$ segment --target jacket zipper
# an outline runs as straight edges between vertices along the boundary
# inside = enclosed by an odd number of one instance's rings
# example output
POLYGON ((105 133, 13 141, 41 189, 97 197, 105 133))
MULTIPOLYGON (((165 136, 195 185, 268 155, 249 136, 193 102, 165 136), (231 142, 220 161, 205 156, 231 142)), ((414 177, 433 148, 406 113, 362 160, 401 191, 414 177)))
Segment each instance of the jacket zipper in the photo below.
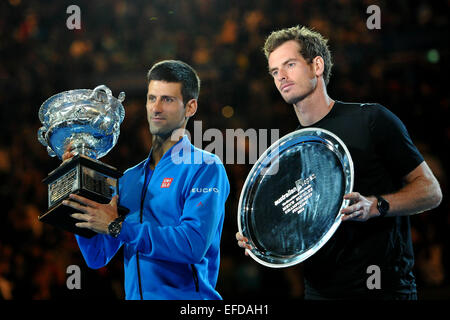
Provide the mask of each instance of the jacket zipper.
MULTIPOLYGON (((149 171, 148 164, 147 163, 147 167, 145 169, 145 179, 143 187, 141 194, 140 213, 140 222, 142 225, 143 221, 143 210, 144 202, 148 187, 151 177, 148 180, 148 169, 149 171)), ((136 251, 137 272, 138 278, 138 283, 139 289, 140 299, 143 300, 143 296, 142 285, 140 269, 139 252, 140 251, 136 251)))
POLYGON ((139 261, 139 253, 137 250, 136 254, 137 268, 138 282, 139 288, 140 300, 143 300, 142 286, 141 283, 140 266, 139 261))
POLYGON ((192 270, 193 276, 195 287, 196 292, 199 292, 199 286, 198 275, 197 270, 194 264, 191 264, 191 268, 192 270))
MULTIPOLYGON (((138 283, 139 289, 140 299, 143 300, 142 283, 141 281, 140 266, 139 255, 139 251, 136 251, 137 272, 138 278, 138 283)), ((142 225, 143 219, 143 205, 145 196, 141 196, 140 215, 140 222, 142 225)), ((145 189, 145 186, 144 187, 145 189)))

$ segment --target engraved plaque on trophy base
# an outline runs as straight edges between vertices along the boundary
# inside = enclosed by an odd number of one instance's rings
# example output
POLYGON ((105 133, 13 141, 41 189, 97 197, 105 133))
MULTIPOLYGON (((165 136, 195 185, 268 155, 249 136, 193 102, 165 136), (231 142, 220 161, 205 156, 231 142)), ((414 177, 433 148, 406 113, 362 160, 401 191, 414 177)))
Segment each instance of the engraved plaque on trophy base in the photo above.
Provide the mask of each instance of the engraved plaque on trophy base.
MULTIPOLYGON (((80 211, 64 205, 62 201, 68 198, 71 193, 79 195, 103 204, 109 203, 114 195, 118 193, 118 180, 123 174, 113 167, 83 155, 76 155, 51 172, 43 181, 48 185, 48 211, 38 217, 40 221, 56 226, 64 230, 69 231, 87 238, 90 238, 97 233, 88 229, 76 227, 74 224, 80 221, 71 217, 72 214, 80 211)), ((124 212, 125 208, 119 208, 119 212, 124 212)))

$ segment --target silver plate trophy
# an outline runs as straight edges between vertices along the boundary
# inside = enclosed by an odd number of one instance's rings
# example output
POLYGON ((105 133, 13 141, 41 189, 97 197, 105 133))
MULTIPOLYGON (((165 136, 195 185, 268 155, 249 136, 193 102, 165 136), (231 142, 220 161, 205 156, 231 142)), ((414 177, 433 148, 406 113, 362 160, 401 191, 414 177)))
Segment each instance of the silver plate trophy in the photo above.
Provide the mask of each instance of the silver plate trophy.
POLYGON ((340 225, 341 219, 341 209, 348 205, 348 200, 344 200, 343 195, 352 191, 354 174, 352 158, 344 143, 334 134, 326 130, 318 128, 308 128, 295 131, 283 137, 269 147, 253 166, 246 180, 240 196, 238 211, 238 227, 240 232, 249 239, 249 243, 254 249, 248 250, 251 257, 260 264, 274 268, 288 267, 300 263, 314 254, 328 241, 340 225))
MULTIPOLYGON (((122 103, 126 97, 122 91, 117 98, 113 97, 111 90, 103 84, 92 90, 81 89, 62 92, 51 97, 42 104, 39 111, 39 119, 43 125, 38 131, 38 139, 46 148, 51 157, 57 156, 60 160, 68 146, 75 156, 50 173, 43 181, 48 185, 48 211, 39 216, 39 220, 56 226, 68 231, 87 237, 92 237, 95 233, 87 229, 82 229, 75 226, 76 220, 69 216, 76 210, 62 204, 62 201, 68 197, 71 192, 101 203, 108 203, 118 191, 118 179, 123 175, 117 169, 97 160, 107 154, 115 145, 119 137, 120 127, 125 115, 122 103)), ((121 215, 125 212, 125 208, 120 207, 121 215)))

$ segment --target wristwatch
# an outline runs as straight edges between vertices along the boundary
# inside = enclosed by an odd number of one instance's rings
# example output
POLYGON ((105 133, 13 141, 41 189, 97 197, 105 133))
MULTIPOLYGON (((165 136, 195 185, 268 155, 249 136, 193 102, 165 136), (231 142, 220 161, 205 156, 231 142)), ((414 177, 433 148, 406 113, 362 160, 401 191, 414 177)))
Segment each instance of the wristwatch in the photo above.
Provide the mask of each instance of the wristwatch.
POLYGON ((113 237, 116 238, 119 234, 121 230, 122 226, 122 223, 125 217, 126 216, 119 216, 119 217, 112 221, 108 226, 108 234, 113 237))
POLYGON ((389 210, 390 206, 388 201, 381 196, 376 196, 377 200, 377 208, 380 214, 380 217, 384 217, 387 213, 389 210))

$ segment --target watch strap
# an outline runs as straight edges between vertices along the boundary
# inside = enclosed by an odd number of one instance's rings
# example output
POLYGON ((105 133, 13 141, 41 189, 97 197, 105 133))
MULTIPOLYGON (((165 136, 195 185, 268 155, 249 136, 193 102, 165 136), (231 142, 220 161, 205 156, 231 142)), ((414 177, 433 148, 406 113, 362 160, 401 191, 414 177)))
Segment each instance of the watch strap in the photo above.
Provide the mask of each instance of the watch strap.
POLYGON ((389 208, 389 202, 386 202, 388 201, 381 196, 379 194, 377 197, 376 195, 377 201, 377 208, 380 214, 380 217, 384 217, 388 212, 389 208))
POLYGON ((125 215, 120 215, 108 225, 108 231, 109 235, 115 238, 116 237, 117 237, 121 230, 121 226, 120 223, 122 223, 124 221, 125 217, 125 215))

